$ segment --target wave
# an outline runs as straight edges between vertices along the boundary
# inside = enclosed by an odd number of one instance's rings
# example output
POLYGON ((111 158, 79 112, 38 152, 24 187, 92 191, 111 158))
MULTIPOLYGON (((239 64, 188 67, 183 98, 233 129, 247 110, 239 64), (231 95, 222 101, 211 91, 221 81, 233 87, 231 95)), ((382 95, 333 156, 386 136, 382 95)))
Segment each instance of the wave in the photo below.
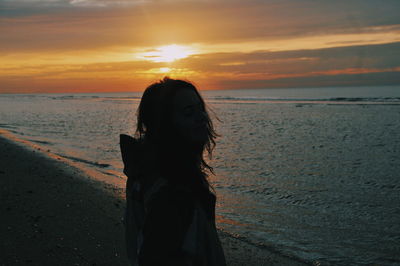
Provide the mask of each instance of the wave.
POLYGON ((12 129, 16 129, 18 127, 8 124, 1 124, 0 122, 0 128, 12 129))
POLYGON ((102 168, 106 168, 112 166, 109 164, 96 162, 88 160, 81 158, 70 156, 63 154, 57 154, 57 155, 74 161, 87 164, 93 166, 99 167, 102 168))
POLYGON ((223 228, 218 226, 217 229, 219 233, 222 237, 227 238, 235 239, 239 241, 243 242, 251 246, 257 247, 257 248, 266 250, 273 253, 289 258, 303 264, 310 265, 312 264, 312 261, 306 259, 299 256, 290 255, 280 248, 271 244, 267 244, 259 241, 256 241, 251 237, 244 235, 228 231, 223 228))
MULTIPOLYGON (((339 97, 334 94, 327 96, 309 94, 307 95, 299 95, 293 96, 288 94, 276 96, 260 95, 252 96, 243 94, 239 95, 208 95, 204 92, 203 96, 206 102, 213 104, 293 104, 297 107, 310 106, 317 104, 332 105, 400 105, 400 98, 397 94, 393 94, 386 96, 373 96, 361 97, 357 94, 353 97, 339 97)), ((91 95, 85 94, 66 94, 58 95, 52 94, 8 95, 0 95, 0 97, 13 97, 20 97, 24 98, 28 96, 30 101, 38 98, 38 102, 45 101, 67 101, 89 102, 93 101, 98 102, 102 102, 112 104, 138 104, 143 96, 139 93, 135 94, 127 94, 119 95, 116 93, 111 95, 103 94, 95 94, 91 95)), ((10 125, 0 124, 0 127, 11 129, 10 125)))
POLYGON ((79 99, 88 100, 92 100, 90 99, 97 100, 134 100, 141 99, 141 96, 136 96, 132 95, 126 96, 106 95, 102 94, 98 95, 73 94, 64 95, 52 94, 51 94, 2 94, 4 95, 0 95, 0 97, 7 98, 20 98, 18 99, 25 98, 32 99, 36 98, 37 99, 41 98, 53 100, 81 100, 79 99))
POLYGON ((53 145, 54 143, 47 141, 43 141, 39 140, 27 139, 31 142, 34 142, 35 143, 49 145, 53 145))
MULTIPOLYGON (((255 103, 270 102, 308 102, 312 103, 323 102, 369 102, 400 103, 400 97, 338 97, 305 97, 297 96, 299 97, 282 96, 278 97, 254 96, 235 96, 221 95, 213 96, 204 94, 203 97, 207 100, 222 102, 251 102, 255 103)), ((133 93, 129 95, 125 94, 121 96, 116 93, 111 95, 103 94, 52 94, 17 94, 3 95, 0 97, 39 98, 44 98, 52 100, 85 100, 108 101, 122 102, 123 101, 140 100, 142 96, 141 93, 133 93)))
POLYGON ((215 96, 213 97, 208 97, 209 100, 227 101, 231 101, 233 102, 237 101, 260 102, 391 102, 400 103, 400 97, 338 97, 316 98, 290 98, 268 97, 242 97, 220 96, 215 96))
POLYGON ((142 97, 136 96, 123 96, 119 97, 115 96, 101 96, 95 95, 91 96, 85 95, 67 95, 63 96, 48 96, 49 99, 56 100, 75 100, 84 99, 107 100, 134 100, 139 99, 142 97))

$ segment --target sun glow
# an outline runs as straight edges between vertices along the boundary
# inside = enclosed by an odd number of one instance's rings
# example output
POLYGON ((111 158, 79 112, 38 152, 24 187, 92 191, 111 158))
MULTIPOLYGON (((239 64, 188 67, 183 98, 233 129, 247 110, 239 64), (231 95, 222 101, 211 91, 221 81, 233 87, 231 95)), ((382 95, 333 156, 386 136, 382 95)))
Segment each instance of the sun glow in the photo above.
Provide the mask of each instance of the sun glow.
POLYGON ((167 73, 171 71, 172 69, 168 67, 163 67, 159 68, 154 68, 144 71, 137 72, 139 73, 152 74, 167 73))
POLYGON ((172 62, 180 59, 185 58, 192 54, 194 54, 194 51, 188 47, 180 45, 179 45, 174 44, 170 45, 159 47, 147 52, 139 54, 138 57, 149 61, 158 62, 172 62))

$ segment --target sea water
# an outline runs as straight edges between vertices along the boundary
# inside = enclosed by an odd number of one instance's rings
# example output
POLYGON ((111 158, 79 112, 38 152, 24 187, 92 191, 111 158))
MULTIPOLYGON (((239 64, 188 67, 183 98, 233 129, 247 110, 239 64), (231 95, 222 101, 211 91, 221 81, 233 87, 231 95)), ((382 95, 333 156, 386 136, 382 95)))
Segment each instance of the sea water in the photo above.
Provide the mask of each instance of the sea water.
MULTIPOLYGON (((400 86, 386 87, 340 88, 315 88, 205 91, 201 92, 211 110, 217 132, 221 135, 210 163, 217 173, 209 179, 218 193, 217 222, 219 228, 243 240, 315 263, 340 265, 359 264, 395 265, 400 263, 400 86)), ((0 94, 0 127, 20 138, 37 144, 47 150, 106 175, 109 182, 119 184, 125 180, 119 149, 119 133, 134 135, 136 112, 142 93, 122 93, 68 94, 0 94)))

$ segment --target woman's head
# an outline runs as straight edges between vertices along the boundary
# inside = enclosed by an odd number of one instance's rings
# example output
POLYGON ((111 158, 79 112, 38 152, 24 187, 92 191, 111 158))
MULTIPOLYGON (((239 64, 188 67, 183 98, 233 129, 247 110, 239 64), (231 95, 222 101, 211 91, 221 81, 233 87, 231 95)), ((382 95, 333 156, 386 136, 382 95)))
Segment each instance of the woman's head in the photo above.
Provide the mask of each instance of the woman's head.
POLYGON ((212 168, 206 164, 203 158, 203 152, 206 148, 210 157, 215 144, 215 139, 217 135, 214 129, 204 101, 194 85, 187 81, 171 79, 166 76, 164 79, 150 85, 143 94, 137 113, 137 125, 136 134, 139 138, 143 138, 155 145, 160 156, 164 156, 171 155, 165 159, 178 158, 183 158, 191 160, 201 170, 208 168, 212 173, 212 168))
POLYGON ((209 119, 208 115, 205 109, 204 103, 199 96, 196 90, 189 89, 185 89, 177 92, 173 100, 173 110, 172 115, 173 127, 178 135, 186 142, 206 142, 209 136, 208 123, 209 119))

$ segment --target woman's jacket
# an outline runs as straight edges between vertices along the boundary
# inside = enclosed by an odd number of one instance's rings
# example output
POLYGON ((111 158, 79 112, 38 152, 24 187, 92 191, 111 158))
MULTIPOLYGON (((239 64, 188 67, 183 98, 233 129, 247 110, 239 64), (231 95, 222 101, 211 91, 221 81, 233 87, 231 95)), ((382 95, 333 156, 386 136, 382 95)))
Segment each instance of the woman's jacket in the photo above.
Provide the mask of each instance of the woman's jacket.
POLYGON ((144 142, 127 135, 120 134, 120 145, 124 167, 124 172, 127 177, 126 194, 126 208, 124 220, 126 245, 128 258, 131 265, 175 265, 194 265, 221 266, 226 265, 223 251, 215 225, 215 208, 216 196, 208 190, 201 198, 196 193, 186 186, 172 183, 157 172, 157 166, 151 164, 151 151, 145 147, 144 142))

